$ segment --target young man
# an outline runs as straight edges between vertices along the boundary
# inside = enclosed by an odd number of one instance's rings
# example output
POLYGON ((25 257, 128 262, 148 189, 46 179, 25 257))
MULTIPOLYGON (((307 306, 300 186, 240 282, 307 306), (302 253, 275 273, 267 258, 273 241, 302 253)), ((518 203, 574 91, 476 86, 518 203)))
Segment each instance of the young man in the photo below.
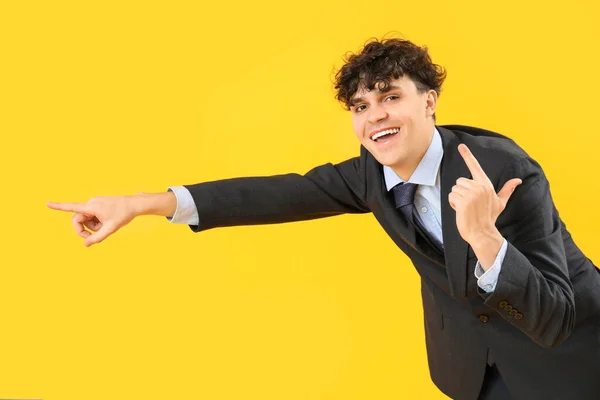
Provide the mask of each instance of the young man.
POLYGON ((355 133, 362 145, 360 155, 337 165, 327 164, 315 168, 304 175, 291 174, 266 177, 238 178, 172 188, 166 193, 94 198, 85 203, 48 203, 52 209, 74 212, 73 221, 76 232, 85 239, 85 246, 100 242, 139 215, 150 214, 172 217, 171 222, 189 223, 195 232, 222 226, 276 223, 325 217, 345 213, 372 212, 387 233, 410 258, 421 276, 427 348, 431 377, 440 390, 454 399, 598 399, 600 381, 595 377, 600 368, 600 272, 576 246, 554 206, 547 181, 540 166, 509 138, 485 130, 464 126, 436 126, 434 112, 445 74, 442 68, 432 63, 426 49, 404 40, 390 39, 368 43, 359 54, 350 56, 336 76, 337 97, 350 109, 355 133))

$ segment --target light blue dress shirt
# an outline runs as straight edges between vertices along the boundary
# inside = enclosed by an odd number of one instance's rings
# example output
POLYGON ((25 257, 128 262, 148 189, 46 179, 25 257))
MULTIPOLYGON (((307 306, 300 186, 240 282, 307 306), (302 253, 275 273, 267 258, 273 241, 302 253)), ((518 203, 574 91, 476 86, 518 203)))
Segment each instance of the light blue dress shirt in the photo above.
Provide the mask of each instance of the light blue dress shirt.
MULTIPOLYGON (((416 192, 413 205, 415 213, 420 222, 432 239, 443 248, 440 182, 440 167, 443 156, 443 148, 440 134, 435 127, 432 140, 425 154, 407 183, 419 184, 416 192)), ((198 225, 199 219, 195 203, 189 191, 183 186, 173 186, 168 189, 173 192, 177 199, 177 207, 173 217, 167 219, 172 223, 198 225)), ((507 249, 507 242, 505 238, 493 265, 485 272, 478 261, 474 272, 479 288, 489 293, 494 291, 507 249)), ((404 182, 389 166, 383 166, 383 170, 386 187, 389 192, 397 184, 404 182)))

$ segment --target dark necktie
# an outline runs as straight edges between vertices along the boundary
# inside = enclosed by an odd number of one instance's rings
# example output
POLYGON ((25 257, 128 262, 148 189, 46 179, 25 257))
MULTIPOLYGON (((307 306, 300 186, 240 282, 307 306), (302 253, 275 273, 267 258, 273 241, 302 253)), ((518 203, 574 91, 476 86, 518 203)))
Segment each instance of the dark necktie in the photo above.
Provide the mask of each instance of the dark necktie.
POLYGON ((394 195, 396 208, 400 210, 403 214, 408 222, 414 225, 413 214, 413 206, 414 198, 416 191, 418 187, 418 184, 408 183, 401 183, 392 188, 394 195))
POLYGON ((439 253, 443 255, 443 249, 430 235, 417 219, 413 217, 413 206, 415 194, 419 184, 407 183, 401 183, 392 188, 394 196, 396 208, 402 212, 408 223, 413 225, 417 231, 429 245, 439 253))

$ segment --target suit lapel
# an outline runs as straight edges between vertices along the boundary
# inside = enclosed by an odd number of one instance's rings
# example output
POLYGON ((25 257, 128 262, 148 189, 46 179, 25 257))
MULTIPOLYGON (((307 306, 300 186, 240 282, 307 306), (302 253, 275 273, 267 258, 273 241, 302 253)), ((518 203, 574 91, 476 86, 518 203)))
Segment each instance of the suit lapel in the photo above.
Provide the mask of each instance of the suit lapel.
MULTIPOLYGON (((378 193, 384 218, 378 218, 379 222, 391 236, 400 239, 441 266, 444 267, 444 256, 439 253, 418 234, 413 224, 408 222, 404 217, 396 208, 393 192, 388 192, 386 187, 384 175, 382 171, 382 166, 378 163, 374 163, 375 170, 373 172, 373 187, 374 193, 378 193)), ((374 213, 377 217, 378 213, 374 213)))
POLYGON ((468 244, 462 239, 456 225, 456 214, 448 202, 448 196, 459 177, 471 178, 471 174, 457 148, 461 142, 453 132, 445 128, 437 126, 437 128, 440 133, 444 150, 444 154, 441 165, 441 185, 440 192, 441 198, 442 230, 447 273, 452 296, 457 297, 465 297, 467 293, 468 270, 467 266, 468 244))

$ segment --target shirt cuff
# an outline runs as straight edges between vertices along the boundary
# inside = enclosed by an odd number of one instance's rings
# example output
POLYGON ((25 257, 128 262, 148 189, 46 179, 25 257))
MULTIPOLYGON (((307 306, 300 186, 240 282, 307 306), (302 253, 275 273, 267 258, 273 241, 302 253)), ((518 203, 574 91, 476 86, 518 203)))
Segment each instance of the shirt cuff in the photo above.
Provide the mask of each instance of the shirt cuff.
POLYGON ((177 203, 176 210, 173 216, 167 218, 170 223, 194 225, 199 225, 199 218, 195 202, 189 190, 183 186, 173 186, 168 188, 168 191, 172 191, 176 195, 177 203))
POLYGON ((495 289, 501 269, 503 261, 505 257, 507 250, 507 242, 505 238, 500 249, 492 266, 486 271, 482 268, 478 259, 474 272, 475 276, 478 280, 477 283, 480 288, 486 292, 489 293, 493 292, 495 289))

